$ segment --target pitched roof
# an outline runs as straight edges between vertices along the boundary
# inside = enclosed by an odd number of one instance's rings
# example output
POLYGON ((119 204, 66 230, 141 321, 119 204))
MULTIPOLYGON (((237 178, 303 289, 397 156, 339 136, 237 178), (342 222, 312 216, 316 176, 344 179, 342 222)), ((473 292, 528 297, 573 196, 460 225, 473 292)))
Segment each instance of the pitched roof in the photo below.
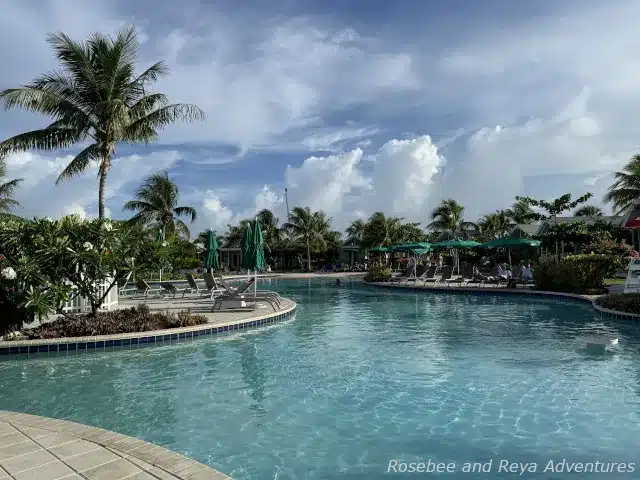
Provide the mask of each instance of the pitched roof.
POLYGON ((522 236, 526 237, 533 236, 537 235, 542 225, 538 223, 526 224, 521 223, 515 225, 509 234, 511 236, 522 236))

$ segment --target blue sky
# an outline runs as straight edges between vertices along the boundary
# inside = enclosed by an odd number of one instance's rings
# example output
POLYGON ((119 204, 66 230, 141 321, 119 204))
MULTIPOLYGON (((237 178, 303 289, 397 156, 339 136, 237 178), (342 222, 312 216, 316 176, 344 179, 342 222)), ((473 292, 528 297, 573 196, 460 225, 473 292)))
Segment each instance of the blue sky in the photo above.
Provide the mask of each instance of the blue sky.
MULTIPOLYGON (((505 0, 416 2, 283 0, 271 2, 248 1, 116 2, 63 0, 9 3, 0 19, 0 41, 16 47, 1 51, 0 87, 15 87, 56 66, 44 36, 50 31, 62 31, 82 40, 92 31, 112 32, 133 22, 141 31, 141 67, 165 59, 173 73, 156 86, 174 102, 195 102, 207 112, 207 121, 196 125, 176 125, 162 132, 160 143, 144 147, 120 146, 110 177, 107 205, 112 218, 122 218, 121 207, 143 179, 156 170, 167 169, 180 187, 183 203, 195 206, 200 214, 193 230, 211 227, 219 230, 266 207, 285 218, 284 189, 288 189, 290 206, 301 204, 328 211, 338 229, 377 210, 423 222, 442 198, 454 197, 465 205, 468 220, 510 205, 517 194, 549 199, 569 192, 578 195, 590 190, 598 203, 612 176, 636 150, 639 126, 633 122, 640 98, 635 79, 640 69, 634 57, 640 46, 634 22, 640 12, 640 4, 632 1, 559 1, 515 2, 505 0)), ((58 216, 71 213, 95 216, 97 195, 96 171, 55 187, 54 181, 70 152, 30 152, 9 157, 10 174, 27 179, 18 196, 25 215, 58 216)), ((44 125, 44 119, 11 110, 0 115, 1 138, 44 125)))

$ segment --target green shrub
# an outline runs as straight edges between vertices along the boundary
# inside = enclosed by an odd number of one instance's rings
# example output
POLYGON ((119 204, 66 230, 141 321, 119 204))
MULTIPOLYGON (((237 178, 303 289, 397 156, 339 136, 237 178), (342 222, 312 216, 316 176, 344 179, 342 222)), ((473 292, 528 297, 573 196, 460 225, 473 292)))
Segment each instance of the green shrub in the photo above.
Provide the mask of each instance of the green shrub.
POLYGON ((602 293, 605 279, 613 274, 620 266, 620 258, 614 255, 598 254, 580 254, 567 256, 558 262, 552 257, 543 257, 534 270, 534 280, 537 288, 541 290, 574 293, 591 294, 602 293))
POLYGON ((596 304, 607 309, 637 314, 640 314, 640 293, 620 293, 618 294, 611 294, 600 297, 596 300, 596 304))
POLYGON ((389 280, 392 276, 392 270, 389 268, 382 265, 374 265, 369 268, 367 273, 364 278, 364 282, 379 282, 389 280))
MULTIPOLYGON (((146 305, 131 308, 97 313, 94 317, 85 314, 63 317, 55 321, 47 323, 35 328, 21 330, 22 338, 31 339, 40 339, 74 337, 81 337, 150 331, 197 325, 207 323, 206 317, 192 314, 188 311, 181 311, 176 314, 168 312, 151 312, 146 305)), ((11 336, 7 340, 12 340, 11 336)))

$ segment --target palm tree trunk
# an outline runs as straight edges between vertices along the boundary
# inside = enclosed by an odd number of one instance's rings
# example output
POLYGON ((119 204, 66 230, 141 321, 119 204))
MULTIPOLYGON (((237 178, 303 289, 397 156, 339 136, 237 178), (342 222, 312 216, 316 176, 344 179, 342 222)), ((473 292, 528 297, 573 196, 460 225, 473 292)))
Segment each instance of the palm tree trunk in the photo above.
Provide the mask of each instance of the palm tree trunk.
POLYGON ((98 211, 98 216, 99 220, 103 220, 105 212, 105 195, 107 174, 110 166, 110 157, 108 153, 103 156, 103 160, 99 172, 99 188, 98 211))
POLYGON ((306 245, 307 251, 307 255, 308 271, 311 272, 311 263, 310 248, 310 244, 308 240, 307 239, 306 245))

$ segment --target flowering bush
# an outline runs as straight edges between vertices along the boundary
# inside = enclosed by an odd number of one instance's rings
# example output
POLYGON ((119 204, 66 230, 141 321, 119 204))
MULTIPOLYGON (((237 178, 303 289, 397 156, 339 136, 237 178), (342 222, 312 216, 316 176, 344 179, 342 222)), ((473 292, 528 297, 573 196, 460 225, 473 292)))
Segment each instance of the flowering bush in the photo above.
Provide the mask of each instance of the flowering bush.
POLYGON ((16 323, 29 322, 53 313, 62 313, 62 307, 71 298, 79 295, 88 299, 93 316, 117 282, 117 278, 131 272, 163 267, 164 263, 158 244, 136 229, 118 228, 110 222, 99 220, 82 220, 75 215, 56 221, 45 219, 36 219, 32 221, 13 219, 0 222, 0 251, 3 257, 0 267, 0 308, 11 306, 16 317, 11 319, 0 318, 0 332, 16 328, 16 323))

